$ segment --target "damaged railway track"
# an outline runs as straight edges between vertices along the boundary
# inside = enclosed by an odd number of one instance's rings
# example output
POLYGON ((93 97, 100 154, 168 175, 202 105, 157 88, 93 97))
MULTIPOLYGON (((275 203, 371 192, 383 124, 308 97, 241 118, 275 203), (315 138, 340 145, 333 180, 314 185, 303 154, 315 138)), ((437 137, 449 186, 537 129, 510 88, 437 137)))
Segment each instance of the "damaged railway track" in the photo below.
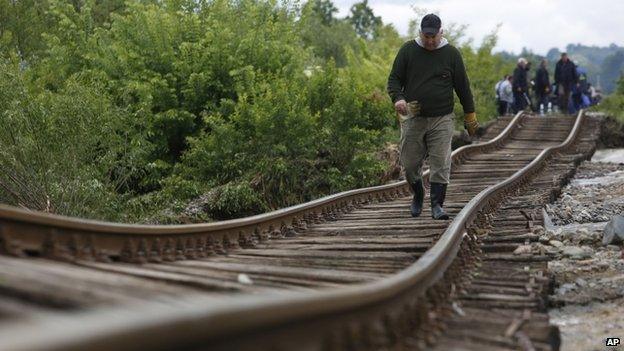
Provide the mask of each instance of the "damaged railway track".
POLYGON ((564 116, 541 118, 522 113, 511 118, 499 135, 487 142, 456 149, 445 207, 451 216, 449 221, 432 221, 427 208, 419 219, 409 217, 410 192, 405 182, 349 191, 263 215, 209 224, 170 226, 146 226, 103 223, 46 215, 0 205, 0 349, 72 350, 197 349, 226 350, 336 350, 429 349, 437 346, 443 349, 556 349, 558 340, 545 315, 543 297, 548 280, 544 272, 547 257, 531 252, 512 254, 518 247, 539 239, 540 208, 573 172, 576 162, 593 152, 593 122, 581 112, 575 117, 564 116))

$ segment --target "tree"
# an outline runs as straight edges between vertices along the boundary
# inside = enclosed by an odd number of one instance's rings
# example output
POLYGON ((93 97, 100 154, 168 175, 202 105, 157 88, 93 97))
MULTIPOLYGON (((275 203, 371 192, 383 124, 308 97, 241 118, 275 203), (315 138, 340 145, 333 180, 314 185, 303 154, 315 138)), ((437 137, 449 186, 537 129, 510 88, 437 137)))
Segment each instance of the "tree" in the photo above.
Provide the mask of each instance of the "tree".
POLYGON ((616 83, 618 79, 621 75, 624 68, 624 50, 620 50, 613 54, 606 57, 602 64, 601 71, 602 72, 601 76, 603 80, 602 84, 605 92, 609 93, 613 91, 616 87, 616 83))
POLYGON ((44 44, 41 38, 41 34, 52 24, 46 15, 49 5, 47 0, 0 0, 0 52, 8 52, 13 51, 17 53, 21 60, 28 60, 32 57, 40 53, 44 48, 44 44))
POLYGON ((365 39, 372 39, 376 34, 377 29, 382 25, 381 17, 375 16, 372 9, 368 5, 368 0, 364 0, 353 5, 350 10, 351 14, 348 18, 349 22, 353 25, 357 35, 365 39))
POLYGON ((321 19, 321 23, 326 26, 332 25, 335 21, 334 14, 338 12, 338 9, 334 5, 331 0, 315 0, 311 2, 311 4, 313 13, 317 15, 321 19))

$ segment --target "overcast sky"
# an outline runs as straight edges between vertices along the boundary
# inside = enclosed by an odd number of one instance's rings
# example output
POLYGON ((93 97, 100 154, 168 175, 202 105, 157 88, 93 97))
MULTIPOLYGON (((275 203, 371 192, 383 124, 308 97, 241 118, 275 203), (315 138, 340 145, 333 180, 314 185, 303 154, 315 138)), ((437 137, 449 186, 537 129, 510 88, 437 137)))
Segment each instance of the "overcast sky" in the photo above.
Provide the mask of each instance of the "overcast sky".
MULTIPOLYGON (((436 13, 441 17, 443 25, 454 22, 469 25, 466 35, 473 38, 477 44, 500 23, 499 38, 495 51, 505 50, 519 53, 524 46, 539 54, 545 54, 551 47, 557 47, 562 50, 570 43, 580 43, 586 45, 608 46, 613 43, 624 47, 624 1, 618 0, 526 0, 522 1, 502 0, 422 0, 416 1, 384 0, 369 0, 369 4, 377 16, 381 16, 385 23, 392 23, 402 36, 407 34, 409 20, 415 17, 412 4, 436 13)), ((339 11, 338 17, 348 16, 351 6, 356 0, 333 0, 339 11)))

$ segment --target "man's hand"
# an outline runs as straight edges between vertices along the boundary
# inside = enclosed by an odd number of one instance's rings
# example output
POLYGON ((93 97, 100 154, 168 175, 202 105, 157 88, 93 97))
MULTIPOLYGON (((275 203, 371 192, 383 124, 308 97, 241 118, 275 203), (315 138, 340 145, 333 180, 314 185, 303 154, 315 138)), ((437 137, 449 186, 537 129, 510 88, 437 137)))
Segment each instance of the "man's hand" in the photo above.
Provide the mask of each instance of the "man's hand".
POLYGON ((545 93, 549 93, 550 92, 550 88, 549 87, 545 87, 545 93))
POLYGON ((476 118, 476 112, 471 112, 473 113, 469 113, 464 116, 464 127, 467 131, 470 136, 474 136, 475 135, 478 128, 479 128, 479 124, 476 118))
POLYGON ((409 114, 407 112, 407 104, 405 100, 403 99, 396 101, 394 104, 395 111, 400 114, 405 116, 405 115, 409 114))

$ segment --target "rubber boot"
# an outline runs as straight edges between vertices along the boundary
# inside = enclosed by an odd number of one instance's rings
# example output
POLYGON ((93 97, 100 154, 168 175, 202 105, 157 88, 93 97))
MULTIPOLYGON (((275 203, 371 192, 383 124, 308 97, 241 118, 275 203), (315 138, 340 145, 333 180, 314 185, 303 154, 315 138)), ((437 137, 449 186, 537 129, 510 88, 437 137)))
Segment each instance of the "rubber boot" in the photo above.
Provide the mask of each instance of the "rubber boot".
POLYGON ((443 206, 442 208, 445 199, 447 184, 439 183, 434 183, 430 183, 430 188, 431 208, 432 218, 438 220, 448 220, 449 218, 448 214, 444 211, 443 206))
POLYGON ((422 178, 413 184, 409 184, 414 193, 410 209, 412 217, 419 217, 422 212, 424 197, 424 188, 422 178))

